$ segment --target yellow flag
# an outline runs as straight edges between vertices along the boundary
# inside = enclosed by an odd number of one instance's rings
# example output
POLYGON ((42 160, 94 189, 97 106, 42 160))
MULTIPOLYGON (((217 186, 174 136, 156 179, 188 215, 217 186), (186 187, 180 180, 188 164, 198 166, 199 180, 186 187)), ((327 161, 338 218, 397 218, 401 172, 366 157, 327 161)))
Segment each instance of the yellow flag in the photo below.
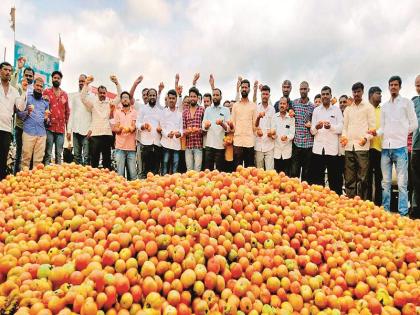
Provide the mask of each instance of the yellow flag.
POLYGON ((61 61, 64 62, 65 60, 65 54, 66 52, 63 44, 62 43, 61 39, 61 35, 59 35, 59 40, 58 55, 61 61))
POLYGON ((10 23, 11 23, 10 26, 11 27, 13 31, 15 31, 16 19, 16 8, 14 7, 12 7, 10 11, 10 20, 11 18, 10 23))

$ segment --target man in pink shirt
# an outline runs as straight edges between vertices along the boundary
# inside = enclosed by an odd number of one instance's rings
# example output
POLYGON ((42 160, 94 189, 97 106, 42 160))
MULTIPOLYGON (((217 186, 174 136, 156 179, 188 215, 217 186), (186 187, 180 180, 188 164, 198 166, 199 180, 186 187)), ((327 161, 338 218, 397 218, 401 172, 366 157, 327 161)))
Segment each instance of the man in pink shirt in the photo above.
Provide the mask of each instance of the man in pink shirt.
POLYGON ((116 134, 115 139, 115 148, 116 150, 115 155, 118 175, 125 176, 125 172, 127 169, 127 180, 134 180, 137 178, 136 161, 136 121, 137 113, 133 106, 131 106, 130 99, 130 94, 125 91, 121 93, 121 107, 119 106, 115 109, 114 118, 113 130, 116 134))

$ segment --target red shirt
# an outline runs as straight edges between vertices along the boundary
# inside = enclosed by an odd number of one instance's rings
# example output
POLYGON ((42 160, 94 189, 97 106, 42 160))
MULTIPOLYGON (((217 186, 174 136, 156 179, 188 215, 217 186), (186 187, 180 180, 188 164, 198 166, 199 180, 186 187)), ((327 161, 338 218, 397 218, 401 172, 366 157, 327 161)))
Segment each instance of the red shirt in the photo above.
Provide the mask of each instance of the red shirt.
POLYGON ((67 93, 60 89, 59 95, 56 96, 52 87, 44 90, 43 95, 48 96, 49 100, 50 108, 50 126, 47 130, 58 133, 65 133, 66 126, 68 122, 69 118, 70 112, 67 93))
POLYGON ((190 109, 189 107, 185 108, 182 115, 183 121, 183 127, 184 131, 191 127, 200 129, 201 131, 190 134, 186 136, 186 149, 203 148, 203 136, 201 130, 202 126, 202 122, 204 114, 204 107, 196 105, 198 106, 194 114, 194 117, 191 117, 190 109))

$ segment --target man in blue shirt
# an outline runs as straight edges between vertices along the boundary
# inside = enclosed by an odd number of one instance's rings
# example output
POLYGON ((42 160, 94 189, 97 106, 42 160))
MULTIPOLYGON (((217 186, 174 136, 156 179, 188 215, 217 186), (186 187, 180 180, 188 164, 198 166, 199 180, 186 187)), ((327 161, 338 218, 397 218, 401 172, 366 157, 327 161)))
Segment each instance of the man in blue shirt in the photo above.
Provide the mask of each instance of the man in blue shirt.
POLYGON ((22 139, 23 145, 22 149, 23 153, 22 162, 22 167, 29 167, 32 156, 33 156, 33 167, 35 167, 42 162, 45 153, 46 139, 46 124, 49 120, 49 103, 45 100, 42 97, 44 82, 42 78, 39 77, 34 80, 33 92, 26 96, 26 107, 24 111, 18 113, 18 115, 23 121, 23 132, 22 139))

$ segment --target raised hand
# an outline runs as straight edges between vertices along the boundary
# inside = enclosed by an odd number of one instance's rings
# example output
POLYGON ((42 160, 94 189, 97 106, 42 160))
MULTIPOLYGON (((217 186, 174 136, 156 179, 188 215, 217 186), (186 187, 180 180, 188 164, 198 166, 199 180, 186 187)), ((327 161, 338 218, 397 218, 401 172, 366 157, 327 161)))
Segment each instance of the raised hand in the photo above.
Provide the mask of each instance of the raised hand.
POLYGON ((94 81, 94 77, 92 75, 88 75, 90 76, 87 76, 85 83, 88 84, 92 83, 94 81))
POLYGON ((117 75, 112 75, 111 74, 110 79, 116 86, 118 84, 118 80, 116 76, 117 75))
POLYGON ((162 82, 161 81, 158 87, 158 92, 159 94, 163 91, 164 87, 164 83, 162 82))
POLYGON ((214 88, 215 81, 214 78, 213 74, 210 74, 209 81, 211 87, 214 88))
POLYGON ((180 77, 178 73, 175 75, 175 85, 177 88, 179 81, 180 77))
POLYGON ((136 85, 139 85, 143 80, 143 75, 141 75, 135 80, 134 84, 136 85))
POLYGON ((195 86, 197 82, 200 77, 200 73, 195 73, 193 79, 193 86, 195 86))
POLYGON ((254 83, 254 90, 257 90, 258 89, 258 85, 259 83, 257 79, 254 83))

